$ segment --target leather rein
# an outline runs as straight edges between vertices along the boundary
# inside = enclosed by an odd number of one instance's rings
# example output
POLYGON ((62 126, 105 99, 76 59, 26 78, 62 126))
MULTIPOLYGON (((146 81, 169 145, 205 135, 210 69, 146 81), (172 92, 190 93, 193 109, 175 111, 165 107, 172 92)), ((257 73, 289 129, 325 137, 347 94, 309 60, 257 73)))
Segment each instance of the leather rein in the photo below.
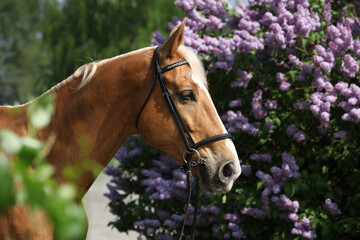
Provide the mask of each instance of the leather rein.
MULTIPOLYGON (((136 118, 135 124, 138 131, 138 124, 140 117, 152 94, 158 81, 160 85, 163 93, 163 95, 166 103, 180 134, 186 148, 183 157, 184 163, 183 168, 186 172, 187 180, 187 187, 188 191, 187 202, 185 208, 185 215, 181 233, 180 234, 179 240, 183 238, 186 219, 187 219, 188 210, 191 200, 192 167, 194 167, 205 163, 197 149, 206 144, 225 139, 232 138, 231 134, 227 133, 217 135, 207 138, 195 143, 183 119, 180 114, 170 93, 164 81, 163 73, 164 73, 182 65, 189 64, 186 60, 179 61, 171 64, 163 68, 160 68, 158 57, 159 46, 154 50, 154 57, 156 68, 156 77, 151 89, 147 97, 136 118), (195 153, 196 159, 192 158, 195 153)), ((193 205, 194 209, 193 222, 191 232, 191 239, 194 239, 197 214, 197 206, 199 191, 199 181, 197 178, 196 184, 195 201, 193 205)))

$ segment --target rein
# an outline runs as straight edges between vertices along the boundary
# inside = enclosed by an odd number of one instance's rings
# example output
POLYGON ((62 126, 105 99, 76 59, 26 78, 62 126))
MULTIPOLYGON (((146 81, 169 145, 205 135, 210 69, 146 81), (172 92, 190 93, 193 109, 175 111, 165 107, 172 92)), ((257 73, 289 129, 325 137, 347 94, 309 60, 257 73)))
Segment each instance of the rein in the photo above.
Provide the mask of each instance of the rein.
MULTIPOLYGON (((152 94, 158 81, 161 86, 164 98, 169 110, 178 129, 184 143, 186 149, 183 155, 184 164, 182 168, 186 171, 187 181, 187 187, 188 191, 187 202, 185 208, 185 215, 181 233, 180 234, 179 240, 183 239, 185 225, 187 217, 188 212, 188 208, 190 204, 191 200, 191 195, 192 171, 192 167, 199 166, 197 165, 205 164, 205 160, 201 158, 201 156, 197 149, 206 144, 225 139, 233 137, 228 133, 221 134, 206 138, 196 143, 194 141, 190 133, 173 100, 167 87, 164 82, 163 73, 171 70, 175 68, 189 63, 185 60, 179 61, 169 65, 163 68, 160 68, 158 57, 159 46, 154 50, 154 57, 156 68, 156 77, 151 89, 147 97, 136 118, 135 124, 138 131, 138 124, 140 117, 152 94), (193 159, 192 157, 193 153, 197 155, 197 159, 193 159)), ((192 226, 191 231, 191 239, 194 240, 196 222, 197 214, 199 190, 199 181, 197 177, 196 183, 196 187, 194 209, 194 213, 192 226)))

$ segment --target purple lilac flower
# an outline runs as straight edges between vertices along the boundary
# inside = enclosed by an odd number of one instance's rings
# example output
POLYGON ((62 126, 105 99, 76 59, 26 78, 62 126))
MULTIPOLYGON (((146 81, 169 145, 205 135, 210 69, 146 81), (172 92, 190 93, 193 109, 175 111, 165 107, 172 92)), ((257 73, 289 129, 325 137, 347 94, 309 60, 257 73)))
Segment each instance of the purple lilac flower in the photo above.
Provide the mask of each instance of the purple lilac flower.
POLYGON ((261 161, 271 163, 272 161, 272 157, 270 153, 266 153, 262 154, 254 154, 250 155, 250 159, 254 161, 261 161))
POLYGON ((156 30, 158 31, 153 32, 153 37, 151 43, 152 45, 156 46, 160 46, 165 43, 165 39, 162 35, 160 31, 156 30))
POLYGON ((247 215, 252 216, 252 217, 257 219, 264 220, 266 218, 267 214, 265 211, 265 210, 257 208, 250 208, 246 207, 248 208, 243 208, 241 211, 241 212, 243 215, 247 215))
POLYGON ((236 87, 241 87, 246 88, 248 84, 252 78, 253 77, 251 73, 247 73, 246 71, 243 71, 239 69, 236 72, 237 76, 241 79, 238 81, 236 81, 232 82, 230 86, 233 88, 236 87))
POLYGON ((246 176, 250 176, 251 172, 251 165, 248 165, 242 164, 241 168, 242 166, 242 174, 244 174, 246 176))
POLYGON ((242 106, 242 102, 241 99, 238 99, 234 100, 229 103, 229 107, 233 108, 234 107, 241 107, 242 106))
POLYGON ((270 120, 266 122, 265 124, 265 128, 269 133, 273 133, 272 132, 274 125, 273 121, 271 120, 270 120))
POLYGON ((308 138, 308 136, 302 131, 297 131, 296 125, 292 124, 287 127, 286 132, 288 136, 292 137, 298 142, 306 141, 308 138))
POLYGON ((303 65, 303 64, 300 60, 300 59, 295 56, 296 55, 290 54, 288 56, 290 62, 295 66, 297 66, 302 67, 303 65))
POLYGON ((253 98, 251 104, 252 108, 252 112, 255 118, 256 119, 260 119, 264 118, 267 114, 267 110, 262 107, 262 94, 263 94, 262 90, 258 90, 254 93, 253 98))
POLYGON ((168 219, 167 218, 164 222, 164 226, 170 227, 172 229, 176 229, 179 225, 180 224, 172 220, 168 219))
POLYGON ((129 157, 133 157, 140 156, 142 153, 142 149, 140 148, 134 148, 136 149, 131 149, 133 150, 129 151, 128 155, 129 157))
POLYGON ((347 121, 351 121, 356 123, 360 121, 360 113, 359 109, 360 103, 360 89, 357 85, 353 84, 349 84, 345 82, 339 81, 335 86, 336 91, 342 95, 345 99, 347 101, 342 101, 338 104, 345 112, 342 116, 342 120, 347 121))
POLYGON ((319 55, 314 55, 312 58, 315 64, 315 65, 320 66, 320 68, 329 73, 330 73, 335 63, 335 58, 333 52, 329 51, 331 50, 326 50, 323 46, 319 45, 315 45, 315 48, 318 54, 319 55))
POLYGON ((293 135, 294 139, 298 142, 306 141, 308 138, 306 134, 302 131, 299 131, 297 132, 293 135))
POLYGON ((288 126, 286 130, 287 135, 289 136, 293 136, 296 132, 297 130, 295 125, 293 124, 292 124, 288 126))
POLYGON ((355 60, 348 54, 347 53, 344 57, 340 70, 343 74, 344 77, 347 77, 354 78, 359 71, 359 66, 355 60))
POLYGON ((287 77, 286 79, 283 73, 277 73, 276 77, 278 82, 280 82, 280 90, 283 91, 288 91, 291 85, 288 81, 287 83, 287 77))
POLYGON ((232 111, 228 111, 227 113, 222 116, 223 121, 226 121, 225 126, 228 130, 231 133, 235 133, 241 131, 242 131, 250 135, 255 136, 259 130, 255 125, 251 124, 248 122, 248 118, 244 117, 240 111, 239 111, 235 113, 232 111))
POLYGON ((331 3, 326 3, 324 7, 324 9, 322 15, 326 21, 330 23, 332 19, 331 7, 331 3))
POLYGON ((114 157, 116 159, 120 162, 125 158, 128 156, 128 152, 126 148, 127 147, 122 146, 117 152, 114 157))
POLYGON ((271 199, 271 201, 275 204, 282 210, 284 210, 289 211, 293 213, 297 213, 298 209, 299 209, 299 205, 298 201, 291 201, 286 195, 282 194, 281 193, 280 197, 276 196, 273 196, 271 199))
POLYGON ((163 221, 169 218, 171 214, 168 212, 164 210, 158 209, 156 209, 155 212, 158 217, 161 221, 163 221))
POLYGON ((333 215, 340 214, 341 214, 341 210, 339 209, 337 204, 333 202, 332 201, 331 199, 327 198, 325 201, 325 207, 328 212, 333 215))
POLYGON ((265 107, 270 110, 276 109, 277 107, 277 101, 275 100, 269 100, 271 101, 267 101, 265 104, 265 107))
POLYGON ((169 234, 158 234, 155 236, 155 240, 175 240, 178 238, 169 234))
POLYGON ((307 109, 310 105, 311 101, 308 99, 302 102, 298 102, 293 105, 294 109, 302 110, 307 109))
POLYGON ((238 222, 239 218, 237 214, 232 213, 228 213, 224 215, 224 219, 230 222, 234 223, 238 222))
POLYGON ((246 237, 242 230, 240 228, 240 230, 232 232, 232 237, 235 239, 245 239, 246 237))
POLYGON ((310 239, 315 239, 317 236, 314 229, 312 228, 311 223, 309 219, 305 217, 304 217, 299 221, 295 222, 295 226, 292 230, 291 233, 295 235, 299 235, 305 238, 310 239))
POLYGON ((329 45, 330 51, 332 51, 333 52, 335 57, 339 56, 344 55, 346 50, 351 49, 353 49, 353 37, 351 31, 350 25, 348 24, 344 25, 338 22, 337 26, 332 25, 327 28, 327 35, 330 41, 329 45))
POLYGON ((360 56, 360 40, 356 39, 355 41, 354 39, 354 57, 359 58, 360 56))

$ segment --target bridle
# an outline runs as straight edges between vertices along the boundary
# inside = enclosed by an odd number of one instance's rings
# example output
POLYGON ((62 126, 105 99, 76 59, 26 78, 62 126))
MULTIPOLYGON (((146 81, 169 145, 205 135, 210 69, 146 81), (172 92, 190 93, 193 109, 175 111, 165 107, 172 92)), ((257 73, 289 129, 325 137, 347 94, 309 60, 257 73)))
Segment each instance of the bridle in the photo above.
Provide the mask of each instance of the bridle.
MULTIPOLYGON (((140 117, 152 94, 158 81, 161 87, 165 101, 176 125, 178 129, 183 141, 186 149, 183 155, 184 164, 182 168, 186 171, 187 179, 187 184, 188 192, 187 203, 185 209, 185 216, 183 224, 181 233, 179 239, 182 239, 184 231, 185 223, 187 218, 188 208, 191 198, 192 167, 194 167, 205 163, 197 149, 206 144, 225 139, 233 137, 228 133, 221 134, 206 138, 196 143, 194 141, 188 129, 175 104, 167 87, 164 82, 163 73, 171 70, 175 68, 189 63, 185 60, 179 61, 171 64, 163 68, 160 68, 158 57, 159 46, 154 50, 154 57, 156 68, 156 77, 151 89, 147 97, 136 118, 135 125, 138 130, 138 124, 140 117), (196 154, 197 159, 193 159, 192 155, 196 154)), ((196 191, 196 196, 194 206, 194 215, 192 228, 191 233, 191 239, 194 239, 194 237, 197 213, 197 204, 199 192, 199 184, 197 178, 196 191)))

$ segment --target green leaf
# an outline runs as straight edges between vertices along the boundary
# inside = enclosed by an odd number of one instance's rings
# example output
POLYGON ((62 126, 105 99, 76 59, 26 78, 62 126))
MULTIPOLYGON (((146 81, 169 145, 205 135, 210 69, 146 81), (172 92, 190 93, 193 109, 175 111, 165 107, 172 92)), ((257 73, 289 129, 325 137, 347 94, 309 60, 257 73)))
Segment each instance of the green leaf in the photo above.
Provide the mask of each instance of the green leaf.
POLYGON ((225 204, 226 204, 227 200, 227 196, 225 193, 222 198, 222 203, 225 204))
POLYGON ((41 166, 37 167, 34 173, 35 177, 36 175, 37 180, 41 182, 45 182, 47 180, 52 176, 55 171, 54 167, 53 166, 48 164, 43 164, 45 165, 39 165, 41 166))
POLYGON ((256 189, 259 190, 265 186, 265 182, 261 181, 260 180, 257 184, 257 185, 256 189))
POLYGON ((35 110, 35 112, 31 114, 30 119, 31 124, 36 127, 36 128, 41 129, 48 125, 50 123, 51 119, 51 112, 50 112, 43 108, 40 108, 35 110))
POLYGON ((0 144, 1 148, 5 153, 10 154, 15 154, 19 152, 21 148, 21 142, 19 137, 13 132, 9 130, 0 130, 0 144))
POLYGON ((54 102, 54 96, 52 95, 46 95, 36 100, 29 106, 28 110, 28 114, 31 125, 38 129, 41 129, 45 127, 50 123, 52 115, 52 113, 54 109, 53 100, 54 102))
POLYGON ((76 195, 76 190, 74 186, 67 184, 63 184, 58 188, 57 193, 58 197, 59 197, 65 200, 73 200, 76 195))
POLYGON ((22 143, 22 147, 19 153, 19 157, 25 162, 30 165, 39 153, 40 150, 42 149, 43 145, 39 140, 33 138, 25 137, 21 139, 22 143))
POLYGON ((8 163, 8 160, 4 157, 6 156, 0 155, 0 182, 1 180, 0 187, 0 214, 10 207, 14 204, 14 195, 12 194, 13 182, 8 163))

